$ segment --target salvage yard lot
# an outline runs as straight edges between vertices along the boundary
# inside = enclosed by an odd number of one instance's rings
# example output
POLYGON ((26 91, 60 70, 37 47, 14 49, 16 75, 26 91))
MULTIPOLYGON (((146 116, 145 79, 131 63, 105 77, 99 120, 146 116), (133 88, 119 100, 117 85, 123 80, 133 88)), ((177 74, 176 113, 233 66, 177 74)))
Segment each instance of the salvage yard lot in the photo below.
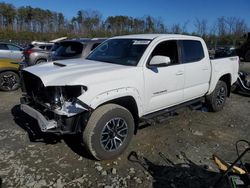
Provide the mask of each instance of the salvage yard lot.
MULTIPOLYGON (((219 175, 217 167, 213 163, 212 156, 214 152, 229 162, 235 159, 236 155, 234 143, 240 139, 250 139, 250 98, 242 95, 232 94, 226 104, 225 108, 220 112, 214 113, 203 111, 192 111, 188 109, 184 109, 175 116, 164 123, 146 127, 140 130, 134 138, 127 151, 115 160, 97 162, 90 157, 82 148, 79 144, 80 137, 68 136, 61 137, 52 135, 47 135, 39 132, 37 124, 21 112, 19 108, 19 99, 21 95, 21 90, 8 93, 0 91, 0 178, 2 182, 2 187, 97 187, 113 186, 124 187, 175 187, 196 187, 205 186, 214 182, 219 175), (132 162, 127 159, 131 151, 137 152, 139 156, 144 157, 145 166, 132 162), (160 151, 175 164, 174 165, 166 163, 159 153, 160 151)), ((242 63, 241 68, 250 72, 250 63, 242 63)), ((250 155, 245 157, 245 161, 250 162, 250 155)))

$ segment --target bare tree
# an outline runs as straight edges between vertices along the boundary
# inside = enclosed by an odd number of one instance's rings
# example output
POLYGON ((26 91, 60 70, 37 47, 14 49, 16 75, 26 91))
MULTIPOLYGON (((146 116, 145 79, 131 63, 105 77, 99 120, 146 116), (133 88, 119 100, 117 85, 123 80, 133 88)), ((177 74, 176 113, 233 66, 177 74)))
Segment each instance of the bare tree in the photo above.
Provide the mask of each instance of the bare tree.
POLYGON ((226 35, 228 30, 227 29, 227 23, 225 17, 219 17, 217 20, 217 24, 216 24, 219 37, 220 36, 225 36, 226 35))
POLYGON ((194 24, 196 31, 195 30, 196 34, 198 34, 200 36, 204 37, 208 34, 208 30, 207 21, 206 19, 201 19, 201 20, 197 18, 196 19, 194 23, 194 24))
POLYGON ((179 23, 177 24, 173 24, 171 27, 170 31, 171 33, 180 34, 182 33, 182 28, 180 24, 179 23))
POLYGON ((235 24, 233 28, 233 30, 232 30, 234 35, 241 36, 245 33, 246 33, 248 28, 247 29, 247 25, 245 21, 245 20, 238 18, 237 20, 236 18, 235 24))

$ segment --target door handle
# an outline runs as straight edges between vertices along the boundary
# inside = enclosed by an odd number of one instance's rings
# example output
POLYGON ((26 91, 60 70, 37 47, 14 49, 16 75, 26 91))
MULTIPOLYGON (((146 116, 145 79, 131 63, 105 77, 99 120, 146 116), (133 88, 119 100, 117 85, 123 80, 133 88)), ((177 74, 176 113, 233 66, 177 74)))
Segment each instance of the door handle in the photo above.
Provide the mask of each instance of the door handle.
POLYGON ((202 70, 204 70, 204 71, 209 69, 207 68, 209 67, 203 67, 202 70))
POLYGON ((175 74, 178 75, 183 75, 184 73, 184 71, 179 71, 175 74))

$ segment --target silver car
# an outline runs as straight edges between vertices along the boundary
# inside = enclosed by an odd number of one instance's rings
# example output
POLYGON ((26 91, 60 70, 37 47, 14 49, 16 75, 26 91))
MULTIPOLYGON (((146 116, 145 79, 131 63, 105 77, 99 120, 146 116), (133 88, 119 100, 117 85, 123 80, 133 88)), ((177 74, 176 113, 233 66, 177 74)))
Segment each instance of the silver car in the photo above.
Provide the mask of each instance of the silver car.
POLYGON ((0 59, 11 59, 20 61, 23 57, 23 48, 15 44, 9 43, 0 42, 0 59))
POLYGON ((27 66, 29 66, 37 64, 48 61, 49 54, 51 53, 51 49, 54 44, 55 43, 46 43, 42 44, 31 44, 25 48, 23 52, 24 58, 24 62, 25 62, 27 66))

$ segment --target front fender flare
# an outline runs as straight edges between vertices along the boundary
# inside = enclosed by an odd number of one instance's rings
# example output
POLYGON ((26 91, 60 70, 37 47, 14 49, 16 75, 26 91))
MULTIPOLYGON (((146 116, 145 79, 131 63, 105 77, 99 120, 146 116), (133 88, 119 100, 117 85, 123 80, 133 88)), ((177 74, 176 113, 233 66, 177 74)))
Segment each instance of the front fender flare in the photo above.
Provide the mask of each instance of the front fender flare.
POLYGON ((125 97, 129 96, 133 97, 137 105, 138 110, 138 114, 140 118, 143 112, 143 109, 142 100, 137 89, 129 87, 123 87, 125 88, 120 88, 104 92, 100 94, 99 94, 92 99, 89 105, 90 107, 94 109, 103 104, 109 101, 123 97, 125 97))

